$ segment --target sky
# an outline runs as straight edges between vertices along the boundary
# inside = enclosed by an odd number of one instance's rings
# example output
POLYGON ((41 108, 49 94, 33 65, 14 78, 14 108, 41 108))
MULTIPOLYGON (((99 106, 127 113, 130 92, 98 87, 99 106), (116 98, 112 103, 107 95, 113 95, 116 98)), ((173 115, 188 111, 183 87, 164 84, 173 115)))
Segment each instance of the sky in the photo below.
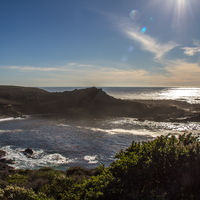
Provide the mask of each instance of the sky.
POLYGON ((51 86, 95 86, 99 87, 103 86, 152 87, 200 87, 200 0, 16 0, 0 0, 0 85, 7 85, 36 86, 38 87, 51 86))

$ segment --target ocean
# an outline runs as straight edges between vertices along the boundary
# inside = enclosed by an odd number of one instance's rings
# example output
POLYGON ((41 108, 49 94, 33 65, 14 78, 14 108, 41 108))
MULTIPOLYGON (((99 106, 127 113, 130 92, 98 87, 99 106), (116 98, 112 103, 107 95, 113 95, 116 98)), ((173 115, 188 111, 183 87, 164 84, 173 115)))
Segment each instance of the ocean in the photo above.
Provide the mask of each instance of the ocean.
MULTIPOLYGON (((197 135, 200 133, 200 124, 197 122, 177 123, 167 122, 140 121, 135 118, 111 118, 87 120, 83 120, 47 119, 28 116, 25 118, 10 118, 0 119, 0 149, 6 151, 6 158, 16 161, 11 166, 22 169, 36 169, 42 167, 52 167, 64 170, 72 166, 79 166, 91 168, 98 166, 102 164, 108 166, 115 158, 116 153, 123 149, 127 148, 133 141, 144 141, 151 140, 160 135, 172 134, 177 135, 191 132, 197 135), (35 151, 32 157, 25 156, 22 151, 27 148, 31 148, 35 151)), ((144 100, 169 99, 183 101, 190 103, 200 103, 200 88, 138 88, 106 87, 102 89, 113 97, 124 99, 140 99, 144 100)), ((44 89, 51 92, 71 91, 78 88, 66 87, 49 87, 44 89)))
MULTIPOLYGON (((200 103, 200 88, 178 88, 172 87, 174 88, 160 87, 101 87, 106 93, 114 97, 123 99, 127 99, 148 100, 174 100, 185 101, 189 103, 193 103, 198 104, 200 103)), ((75 89, 81 89, 84 87, 45 87, 41 88, 44 89, 50 92, 56 92, 71 91, 75 89)))

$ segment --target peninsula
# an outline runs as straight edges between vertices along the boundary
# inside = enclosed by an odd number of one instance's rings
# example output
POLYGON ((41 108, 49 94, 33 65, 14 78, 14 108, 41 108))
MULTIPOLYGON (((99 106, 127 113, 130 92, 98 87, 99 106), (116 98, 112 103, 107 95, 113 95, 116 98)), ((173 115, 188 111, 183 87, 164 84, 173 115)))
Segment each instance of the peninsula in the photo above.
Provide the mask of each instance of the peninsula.
POLYGON ((25 115, 44 115, 48 117, 80 118, 109 117, 133 117, 142 120, 165 121, 200 121, 200 105, 196 104, 191 104, 184 102, 169 100, 128 100, 117 99, 107 94, 101 89, 95 88, 95 87, 70 91, 60 92, 49 92, 42 89, 29 87, 9 86, 0 86, 0 117, 17 117, 25 115))

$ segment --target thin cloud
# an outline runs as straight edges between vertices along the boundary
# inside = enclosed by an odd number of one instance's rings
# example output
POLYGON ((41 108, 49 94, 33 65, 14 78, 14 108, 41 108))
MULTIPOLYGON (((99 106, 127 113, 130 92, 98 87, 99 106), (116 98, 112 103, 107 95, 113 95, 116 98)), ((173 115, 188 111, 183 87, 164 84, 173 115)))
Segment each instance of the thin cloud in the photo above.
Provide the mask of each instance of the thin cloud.
POLYGON ((200 67, 198 63, 192 63, 181 60, 176 60, 174 61, 170 61, 165 65, 164 70, 168 73, 153 73, 147 70, 143 69, 138 69, 128 66, 120 68, 116 68, 111 66, 104 66, 90 65, 82 63, 76 65, 72 64, 70 68, 70 62, 64 67, 47 67, 49 68, 26 66, 28 67, 20 66, 8 66, 7 68, 14 70, 25 71, 30 74, 27 84, 35 82, 40 86, 47 86, 52 84, 53 81, 54 86, 66 86, 64 85, 73 86, 133 86, 197 86, 197 88, 200 84, 200 67), (40 77, 31 76, 33 71, 39 71, 41 73, 40 77), (41 72, 52 72, 53 73, 43 73, 41 72))
POLYGON ((159 42, 159 40, 150 36, 145 33, 141 33, 141 29, 137 23, 133 24, 129 23, 129 20, 125 18, 124 18, 120 21, 119 25, 120 31, 122 31, 128 38, 133 40, 139 43, 142 49, 149 52, 153 53, 156 60, 161 60, 167 53, 179 45, 171 41, 167 43, 163 43, 159 42))
POLYGON ((193 56, 198 53, 200 53, 200 47, 183 47, 182 49, 184 50, 184 54, 188 56, 193 56))
POLYGON ((155 39, 147 35, 139 33, 138 31, 130 30, 126 30, 126 34, 132 39, 140 43, 140 44, 142 48, 143 49, 152 53, 155 55, 155 59, 159 60, 165 56, 163 55, 167 55, 166 54, 177 46, 175 43, 171 42, 164 44, 163 44, 159 42, 155 39))
POLYGON ((10 69, 24 71, 38 71, 42 72, 55 71, 66 71, 66 69, 64 68, 48 67, 40 67, 24 66, 7 66, 3 68, 10 69))
POLYGON ((200 78, 199 80, 200 74, 200 67, 198 63, 192 63, 181 60, 175 60, 177 61, 172 61, 169 65, 165 67, 165 70, 168 71, 169 75, 163 80, 163 82, 166 86, 166 84, 170 86, 194 86, 198 87, 200 84, 200 78))
POLYGON ((96 67, 96 66, 88 64, 73 63, 69 63, 64 66, 58 67, 43 67, 27 66, 5 66, 2 68, 9 69, 10 69, 22 71, 32 71, 49 72, 65 72, 70 71, 74 68, 89 68, 96 67))
POLYGON ((193 43, 194 47, 183 47, 182 49, 184 54, 188 56, 193 56, 197 54, 198 53, 200 53, 200 41, 196 40, 194 40, 193 43))
POLYGON ((194 47, 183 47, 182 50, 183 50, 185 55, 189 56, 193 56, 197 54, 198 53, 200 53, 200 41, 196 40, 194 40, 193 43, 194 47))
MULTIPOLYGON (((167 73, 164 74, 160 73, 152 73, 147 70, 143 69, 125 69, 123 68, 119 69, 107 67, 103 67, 99 69, 97 68, 93 68, 89 70, 76 71, 72 74, 68 74, 68 81, 77 85, 91 86, 95 85, 96 86, 155 86, 200 86, 200 79, 199 81, 200 74, 200 66, 196 63, 191 63, 180 60, 176 60, 178 61, 173 61, 164 67, 164 69, 167 73)), ((59 80, 64 80, 65 76, 64 74, 60 75, 59 80)))

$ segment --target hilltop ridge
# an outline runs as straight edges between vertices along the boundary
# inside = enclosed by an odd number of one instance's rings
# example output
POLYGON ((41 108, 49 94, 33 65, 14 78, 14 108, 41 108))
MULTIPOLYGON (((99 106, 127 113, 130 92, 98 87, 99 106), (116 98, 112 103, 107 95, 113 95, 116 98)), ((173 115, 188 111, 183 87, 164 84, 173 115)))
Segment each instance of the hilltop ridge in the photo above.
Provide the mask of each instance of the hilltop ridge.
POLYGON ((159 121, 174 120, 185 117, 188 118, 192 118, 198 120, 199 113, 194 114, 194 112, 189 110, 184 107, 178 106, 174 104, 165 103, 161 104, 140 102, 141 101, 134 101, 117 99, 109 95, 102 90, 94 87, 83 89, 76 89, 72 91, 56 92, 49 92, 39 88, 28 87, 10 86, 0 86, 0 116, 16 116, 25 115, 42 114, 55 116, 60 117, 135 117, 144 120, 146 119, 159 121))

